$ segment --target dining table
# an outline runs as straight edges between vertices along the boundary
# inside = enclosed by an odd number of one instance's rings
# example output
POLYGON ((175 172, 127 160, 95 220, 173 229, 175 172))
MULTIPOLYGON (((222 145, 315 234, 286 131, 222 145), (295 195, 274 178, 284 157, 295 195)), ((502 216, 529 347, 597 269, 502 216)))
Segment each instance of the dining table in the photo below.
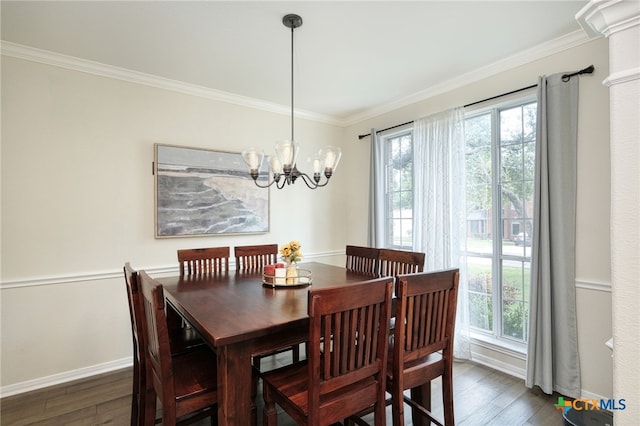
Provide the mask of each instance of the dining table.
POLYGON ((218 381, 218 424, 222 426, 234 425, 245 426, 253 424, 256 418, 254 383, 251 359, 253 355, 268 352, 307 341, 309 323, 307 307, 309 287, 322 288, 365 281, 374 278, 342 267, 315 262, 299 264, 305 276, 310 274, 311 284, 304 281, 289 283, 281 282, 276 286, 263 283, 263 271, 247 272, 231 272, 209 275, 203 274, 166 277, 157 279, 163 285, 166 302, 195 328, 205 341, 216 352, 218 381))

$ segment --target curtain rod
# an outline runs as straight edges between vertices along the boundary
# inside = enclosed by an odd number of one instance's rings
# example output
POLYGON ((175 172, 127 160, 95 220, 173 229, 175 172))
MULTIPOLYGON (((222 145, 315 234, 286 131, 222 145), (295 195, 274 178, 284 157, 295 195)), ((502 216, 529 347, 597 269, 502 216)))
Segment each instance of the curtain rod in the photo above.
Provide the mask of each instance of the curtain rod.
MULTIPOLYGON (((537 83, 532 85, 514 90, 484 99, 467 104, 462 107, 466 108, 472 106, 502 97, 537 87, 537 83)), ((585 74, 592 74, 595 68, 591 65, 581 70, 567 74, 565 74, 561 77, 562 81, 566 82, 570 80, 573 76, 585 74)), ((376 133, 380 133, 389 130, 407 125, 414 122, 413 120, 407 122, 376 131, 376 133)), ((362 139, 368 136, 371 136, 371 132, 367 134, 359 135, 358 138, 362 139)))

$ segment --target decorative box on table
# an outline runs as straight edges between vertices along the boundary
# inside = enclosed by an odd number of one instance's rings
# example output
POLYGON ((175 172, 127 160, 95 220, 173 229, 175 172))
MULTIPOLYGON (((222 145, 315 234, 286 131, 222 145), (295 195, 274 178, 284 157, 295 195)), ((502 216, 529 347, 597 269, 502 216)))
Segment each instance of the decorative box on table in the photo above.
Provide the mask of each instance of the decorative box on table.
POLYGON ((262 281, 263 285, 271 287, 296 287, 307 286, 312 283, 312 275, 310 270, 299 268, 294 265, 285 266, 285 264, 279 263, 277 264, 265 265, 262 277, 262 281))

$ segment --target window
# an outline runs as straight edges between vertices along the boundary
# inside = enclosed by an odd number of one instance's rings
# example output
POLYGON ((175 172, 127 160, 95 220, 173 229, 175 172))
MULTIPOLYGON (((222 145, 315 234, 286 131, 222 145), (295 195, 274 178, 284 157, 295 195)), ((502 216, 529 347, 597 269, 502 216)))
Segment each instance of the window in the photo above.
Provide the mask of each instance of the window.
MULTIPOLYGON (((531 246, 533 231, 533 207, 537 103, 534 95, 467 114, 465 121, 466 155, 466 236, 464 250, 471 327, 476 336, 483 336, 500 345, 524 348, 528 338, 529 287, 531 272, 531 246)), ((385 247, 411 250, 413 246, 413 130, 405 130, 382 137, 385 187, 385 247)))
POLYGON ((527 342, 531 256, 531 246, 534 185, 536 114, 537 103, 530 98, 467 115, 465 120, 466 158, 467 231, 466 246, 467 273, 469 297, 470 323, 473 330, 501 341, 523 344, 527 342))
POLYGON ((383 144, 385 175, 385 247, 412 250, 413 235, 412 230, 413 204, 412 131, 405 131, 384 137, 382 138, 383 144))

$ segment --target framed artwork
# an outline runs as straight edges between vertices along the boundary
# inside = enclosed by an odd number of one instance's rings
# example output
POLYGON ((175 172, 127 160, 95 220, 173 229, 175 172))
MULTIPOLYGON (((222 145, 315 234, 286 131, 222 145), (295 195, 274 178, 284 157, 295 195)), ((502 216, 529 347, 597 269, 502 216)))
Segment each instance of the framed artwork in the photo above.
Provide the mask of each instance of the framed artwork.
MULTIPOLYGON (((263 233, 269 232, 269 190, 257 187, 247 172, 240 153, 227 152, 167 145, 155 144, 154 174, 155 178, 155 238, 263 233)), ((259 180, 268 178, 266 173, 261 173, 259 180)))

